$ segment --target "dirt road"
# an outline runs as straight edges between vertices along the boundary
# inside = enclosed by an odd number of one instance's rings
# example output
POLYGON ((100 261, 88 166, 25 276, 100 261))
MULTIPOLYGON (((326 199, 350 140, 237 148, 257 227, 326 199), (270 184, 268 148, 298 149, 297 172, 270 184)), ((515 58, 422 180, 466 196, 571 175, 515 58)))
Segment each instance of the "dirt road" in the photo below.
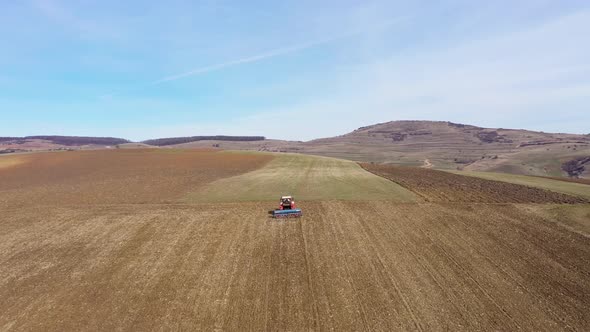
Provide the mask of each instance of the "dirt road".
POLYGON ((429 169, 433 167, 433 165, 430 161, 429 159, 424 159, 424 165, 420 167, 424 168, 428 168, 429 169))

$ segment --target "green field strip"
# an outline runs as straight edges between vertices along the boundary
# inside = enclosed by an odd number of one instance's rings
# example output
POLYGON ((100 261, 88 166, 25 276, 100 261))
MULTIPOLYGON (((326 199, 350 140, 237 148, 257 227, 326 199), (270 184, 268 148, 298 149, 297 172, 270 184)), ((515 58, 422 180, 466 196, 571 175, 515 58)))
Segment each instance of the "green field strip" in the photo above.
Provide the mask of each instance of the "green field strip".
POLYGON ((415 202, 418 198, 410 191, 390 181, 365 171, 355 162, 331 158, 292 154, 276 154, 275 158, 262 168, 245 174, 215 181, 186 195, 184 201, 189 202, 264 201, 268 200, 275 201, 281 195, 293 195, 298 200, 388 200, 400 202, 415 202))

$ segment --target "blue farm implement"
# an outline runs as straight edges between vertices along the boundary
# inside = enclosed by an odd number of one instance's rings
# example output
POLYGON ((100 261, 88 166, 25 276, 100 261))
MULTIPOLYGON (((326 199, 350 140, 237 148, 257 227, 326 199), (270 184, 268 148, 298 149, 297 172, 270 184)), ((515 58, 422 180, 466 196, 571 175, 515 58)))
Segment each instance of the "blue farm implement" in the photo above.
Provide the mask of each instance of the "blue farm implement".
POLYGON ((276 218, 297 218, 302 216, 302 210, 297 208, 296 209, 280 210, 274 210, 273 213, 273 217, 276 218))

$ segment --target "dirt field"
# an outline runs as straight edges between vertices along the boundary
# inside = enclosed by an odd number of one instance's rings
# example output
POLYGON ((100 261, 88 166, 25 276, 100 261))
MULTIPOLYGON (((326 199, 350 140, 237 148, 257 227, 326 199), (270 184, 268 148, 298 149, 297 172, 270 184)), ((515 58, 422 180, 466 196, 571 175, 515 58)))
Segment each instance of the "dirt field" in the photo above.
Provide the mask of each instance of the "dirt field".
POLYGON ((442 171, 422 168, 372 164, 362 164, 363 168, 373 173, 389 179, 416 193, 429 202, 468 202, 491 203, 584 203, 589 201, 583 198, 531 187, 498 181, 487 180, 475 177, 468 177, 442 171))
POLYGON ((568 194, 568 195, 579 196, 590 200, 590 185, 585 183, 583 179, 577 180, 573 182, 565 178, 553 178, 502 173, 486 172, 458 171, 447 171, 459 175, 475 177, 489 180, 506 182, 521 185, 533 187, 568 194))
POLYGON ((536 204, 537 205, 525 205, 519 206, 528 213, 532 213, 541 216, 550 221, 558 224, 574 232, 576 232, 585 236, 590 236, 590 204, 562 205, 564 204, 544 204, 540 205, 536 204))
POLYGON ((590 239, 512 205, 426 204, 405 204, 377 202, 335 202, 302 202, 307 215, 299 221, 272 221, 266 216, 267 203, 252 203, 205 205, 127 205, 94 207, 90 209, 58 208, 28 209, 2 209, 0 232, 0 330, 192 330, 453 330, 529 330, 533 331, 584 330, 590 323, 590 239))
POLYGON ((11 168, 19 165, 23 163, 23 159, 22 156, 0 156, 0 169, 9 168, 11 168))
POLYGON ((1 157, 0 159, 6 165, 12 160, 19 160, 11 167, 0 168, 0 204, 9 206, 14 205, 51 205, 133 203, 150 203, 171 202, 181 199, 187 192, 217 179, 238 175, 260 168, 270 161, 273 157, 269 155, 255 154, 239 154, 219 153, 209 150, 192 150, 152 149, 134 150, 123 149, 119 150, 106 150, 40 153, 1 157))
POLYGON ((415 189, 424 199, 388 180, 365 171, 354 163, 306 156, 227 153, 154 149, 30 154, 0 171, 0 331, 225 330, 274 331, 278 330, 481 331, 585 331, 590 322, 590 204, 561 204, 497 203, 503 194, 516 203, 540 198, 571 203, 571 196, 543 191, 511 184, 499 187, 494 182, 447 173, 451 178, 404 172, 405 179, 414 175, 415 189), (282 184, 297 193, 305 217, 294 220, 270 220, 267 211, 275 207, 276 193, 282 184), (461 193, 474 203, 423 203, 423 199, 458 200, 461 193), (205 190, 215 194, 217 202, 209 202, 197 195, 205 190), (251 196, 252 202, 233 202, 244 193, 251 196), (511 190, 523 196, 517 200, 511 190))

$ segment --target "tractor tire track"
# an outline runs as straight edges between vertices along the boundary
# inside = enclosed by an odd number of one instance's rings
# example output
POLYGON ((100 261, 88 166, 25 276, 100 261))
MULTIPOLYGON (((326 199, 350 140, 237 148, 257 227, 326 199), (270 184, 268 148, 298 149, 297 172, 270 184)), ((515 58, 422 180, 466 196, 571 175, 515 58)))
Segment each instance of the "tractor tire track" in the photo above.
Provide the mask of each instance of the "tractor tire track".
POLYGON ((309 248, 303 227, 304 222, 305 224, 305 219, 303 219, 298 221, 300 238, 302 243, 303 243, 305 256, 304 255, 306 269, 305 273, 307 276, 307 280, 312 300, 311 304, 313 312, 314 317, 313 324, 315 330, 319 330, 319 325, 320 319, 318 311, 318 303, 316 298, 316 294, 313 283, 312 274, 312 269, 310 264, 309 255, 309 248))
POLYGON ((148 205, 128 204, 91 207, 63 207, 37 211, 1 210, 0 229, 10 230, 0 234, 0 298, 8 300, 0 303, 0 326, 21 330, 110 330, 123 329, 202 330, 383 330, 464 331, 485 330, 584 331, 590 323, 590 258, 590 239, 559 227, 518 205, 506 204, 401 204, 384 201, 376 202, 304 202, 305 217, 297 220, 277 221, 267 219, 265 203, 238 203, 219 205, 148 205))
POLYGON ((355 284, 352 272, 348 262, 347 257, 343 256, 343 251, 340 246, 342 243, 348 250, 350 253, 350 249, 348 246, 346 241, 341 240, 343 236, 342 229, 336 226, 335 224, 341 225, 338 223, 330 223, 331 225, 332 234, 337 251, 345 268, 347 279, 355 294, 354 297, 361 315, 360 315, 363 322, 363 326, 368 326, 367 315, 366 310, 363 303, 359 298, 359 288, 355 284))
MULTIPOLYGON (((397 280, 391 273, 392 269, 385 263, 380 253, 381 252, 387 252, 382 248, 378 248, 382 250, 377 250, 375 247, 378 242, 372 239, 368 234, 364 226, 364 222, 358 220, 358 217, 354 219, 359 228, 360 232, 364 238, 366 243, 372 248, 372 252, 374 256, 377 260, 381 269, 387 276, 396 293, 402 301, 403 305, 406 310, 410 315, 412 321, 417 331, 424 331, 422 325, 413 310, 405 294, 401 291, 401 287, 397 280)), ((405 244, 402 245, 405 247, 405 244)))

